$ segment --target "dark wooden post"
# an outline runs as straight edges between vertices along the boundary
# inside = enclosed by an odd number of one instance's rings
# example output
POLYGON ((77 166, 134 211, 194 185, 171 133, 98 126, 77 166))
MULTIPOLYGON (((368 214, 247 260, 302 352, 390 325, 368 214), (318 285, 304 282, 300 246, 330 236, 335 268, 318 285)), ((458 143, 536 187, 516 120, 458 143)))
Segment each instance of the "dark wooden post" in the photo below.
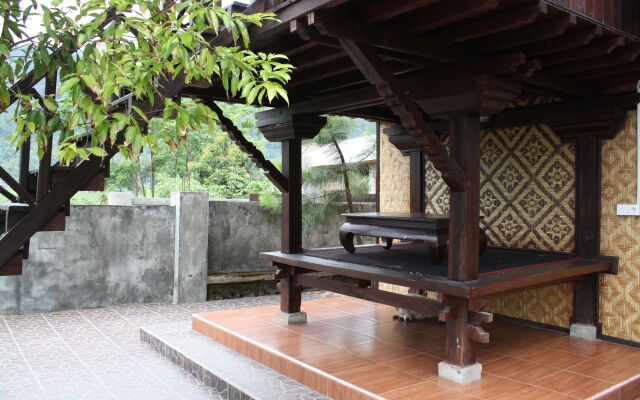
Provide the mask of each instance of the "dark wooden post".
POLYGON ((426 201, 425 184, 425 156, 423 150, 415 150, 409 152, 410 162, 410 212, 421 213, 425 212, 426 201))
MULTIPOLYGON (((601 154, 600 138, 594 135, 579 137, 576 141, 576 226, 575 251, 578 256, 586 258, 595 258, 600 256, 600 217, 601 213, 600 200, 601 154)), ((595 339, 594 334, 600 330, 599 315, 599 274, 591 274, 574 283, 573 294, 573 314, 571 318, 571 325, 580 324, 593 326, 590 337, 595 339)))
MULTIPOLYGON (((281 233, 281 252, 289 254, 302 253, 302 182, 301 143, 302 139, 314 138, 326 123, 326 118, 315 115, 292 115, 286 111, 275 109, 256 114, 259 129, 269 141, 281 142, 282 150, 282 173, 286 180, 286 188, 282 192, 281 233)), ((281 320, 289 324, 306 322, 306 315, 300 311, 301 299, 301 287, 294 284, 296 268, 285 265, 276 265, 280 270, 278 274, 280 281, 278 285, 281 296, 281 320)))
POLYGON ((286 140, 281 143, 282 149, 282 173, 288 181, 288 191, 282 194, 281 235, 281 251, 289 254, 302 252, 302 202, 301 141, 298 137, 293 139, 286 140))
POLYGON ((448 279, 460 281, 476 280, 478 276, 479 260, 478 256, 479 252, 480 165, 480 135, 479 116, 475 114, 458 114, 450 117, 450 149, 451 155, 458 163, 464 172, 464 191, 451 191, 450 198, 450 211, 448 279))
MULTIPOLYGON (((450 195, 450 216, 448 262, 448 279, 459 281, 477 280, 479 265, 479 212, 480 198, 479 193, 480 181, 480 135, 479 116, 475 114, 455 114, 450 117, 449 127, 450 137, 450 151, 451 155, 464 171, 464 191, 452 191, 450 195)), ((449 364, 462 367, 470 365, 475 363, 475 350, 469 334, 468 315, 469 307, 468 300, 463 298, 457 298, 457 318, 447 322, 445 361, 449 364)))

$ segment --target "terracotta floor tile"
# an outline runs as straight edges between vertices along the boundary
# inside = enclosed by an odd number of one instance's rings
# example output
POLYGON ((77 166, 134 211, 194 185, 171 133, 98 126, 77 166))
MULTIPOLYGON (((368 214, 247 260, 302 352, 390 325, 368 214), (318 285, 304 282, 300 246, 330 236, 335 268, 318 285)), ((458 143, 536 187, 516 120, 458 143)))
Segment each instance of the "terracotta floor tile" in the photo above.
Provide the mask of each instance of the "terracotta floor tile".
POLYGON ((378 394, 389 391, 412 385, 424 381, 416 376, 407 374, 399 370, 376 363, 372 363, 365 366, 337 372, 335 376, 371 392, 378 394))
POLYGON ((556 372, 560 371, 559 369, 540 365, 526 361, 509 357, 506 357, 489 363, 483 364, 483 371, 493 375, 518 381, 524 383, 536 385, 539 382, 544 378, 556 372))
POLYGON ((383 323, 379 323, 375 325, 363 327, 357 331, 360 333, 365 334, 379 339, 384 340, 388 338, 395 338, 400 335, 414 334, 417 332, 409 330, 404 324, 393 321, 391 322, 383 323))
POLYGON ((627 384, 620 388, 620 400, 636 400, 640 398, 640 379, 636 379, 631 382, 627 383, 627 384))
POLYGON ((290 337, 299 336, 299 334, 295 332, 276 326, 266 324, 262 321, 262 326, 256 326, 250 325, 246 327, 242 327, 230 328, 223 325, 225 327, 233 330, 243 336, 245 336, 255 340, 275 338, 286 338, 290 337))
POLYGON ((337 317, 323 319, 322 322, 328 324, 338 326, 342 328, 360 331, 363 328, 367 328, 374 325, 378 324, 378 322, 372 319, 350 315, 346 315, 337 317))
POLYGON ((370 360, 362 358, 338 348, 326 345, 315 349, 303 352, 295 358, 322 371, 333 374, 343 371, 372 364, 370 360))
POLYGON ((418 376, 419 378, 428 379, 436 378, 438 375, 438 363, 442 360, 428 355, 421 354, 415 356, 413 355, 389 361, 380 361, 385 365, 395 368, 412 375, 418 376))
POLYGON ((432 400, 476 400, 480 398, 457 391, 453 389, 450 383, 445 385, 432 381, 428 381, 403 388, 382 393, 382 396, 389 400, 423 400, 427 399, 432 400))
POLYGON ((510 356, 511 355, 522 352, 526 350, 536 348, 536 345, 519 342, 515 340, 502 337, 491 337, 489 344, 479 344, 478 348, 510 356))
POLYGON ((525 391, 528 386, 526 384, 502 378, 494 375, 484 374, 481 380, 464 385, 457 385, 456 390, 485 399, 491 399, 498 396, 503 396, 514 393, 525 391))
POLYGON ((547 342, 548 343, 539 343, 543 346, 558 349, 564 351, 589 357, 597 357, 606 356, 607 352, 617 349, 620 346, 615 344, 601 341, 591 341, 564 336, 547 342))
POLYGON ((334 329, 329 331, 309 333, 304 335, 312 338, 331 345, 348 350, 353 346, 364 343, 373 342, 375 339, 369 336, 352 331, 344 329, 335 326, 334 329))
POLYGON ((347 350, 361 357, 375 361, 390 362, 396 359, 412 355, 417 356, 419 352, 409 349, 377 341, 358 344, 351 347, 347 350))
POLYGON ((559 371, 545 378, 537 384, 539 386, 563 394, 580 398, 587 398, 600 392, 610 387, 610 383, 605 381, 570 372, 566 371, 559 371))
POLYGON ((491 398, 491 400, 575 400, 575 398, 535 386, 525 385, 525 386, 514 389, 514 391, 509 393, 504 393, 491 398))
POLYGON ((569 371, 616 383, 623 381, 640 374, 640 365, 635 369, 627 367, 622 367, 605 363, 599 359, 589 359, 568 369, 569 371))
POLYGON ((505 355, 482 349, 476 349, 476 361, 484 365, 502 358, 507 357, 505 355))
POLYGON ((640 349, 628 346, 624 346, 620 345, 620 346, 614 349, 601 354, 595 358, 597 358, 611 362, 617 366, 626 367, 637 368, 638 365, 640 365, 640 349))
POLYGON ((266 326, 278 328, 261 320, 253 317, 245 316, 246 317, 232 318, 227 318, 220 320, 214 318, 210 320, 217 325, 221 326, 228 329, 236 331, 240 331, 259 328, 261 329, 266 326))
POLYGON ((387 343, 421 352, 433 352, 439 350, 444 350, 445 343, 444 338, 435 338, 428 334, 424 333, 419 333, 411 332, 413 333, 408 333, 385 338, 380 340, 387 343))
POLYGON ((395 307, 383 306, 384 305, 379 305, 373 309, 367 310, 361 310, 355 313, 357 316, 373 319, 379 322, 397 322, 393 318, 396 312, 395 307))
POLYGON ((587 360, 588 358, 586 357, 558 350, 544 347, 534 347, 511 355, 512 357, 556 368, 565 369, 578 364, 587 360))

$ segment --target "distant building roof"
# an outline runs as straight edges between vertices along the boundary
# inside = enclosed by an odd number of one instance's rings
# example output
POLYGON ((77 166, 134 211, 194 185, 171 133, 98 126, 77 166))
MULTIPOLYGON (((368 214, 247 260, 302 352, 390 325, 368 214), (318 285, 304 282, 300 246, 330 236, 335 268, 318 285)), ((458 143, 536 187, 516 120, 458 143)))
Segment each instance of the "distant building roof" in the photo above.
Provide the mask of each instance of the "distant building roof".
MULTIPOLYGON (((356 138, 345 140, 339 143, 342 152, 347 163, 371 163, 376 161, 375 140, 375 136, 361 136, 356 138)), ((303 168, 319 167, 339 164, 340 162, 332 144, 323 145, 319 145, 315 143, 309 143, 303 146, 302 153, 302 164, 303 168)))

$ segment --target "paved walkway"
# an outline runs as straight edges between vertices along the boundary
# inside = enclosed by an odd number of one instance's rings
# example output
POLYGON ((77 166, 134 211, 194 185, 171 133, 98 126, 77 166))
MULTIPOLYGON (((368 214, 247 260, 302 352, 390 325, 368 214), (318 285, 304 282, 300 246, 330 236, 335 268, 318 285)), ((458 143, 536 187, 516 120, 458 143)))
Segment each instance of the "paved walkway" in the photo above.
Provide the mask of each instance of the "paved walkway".
POLYGON ((226 397, 215 389, 204 385, 140 341, 140 326, 150 327, 171 322, 188 323, 193 313, 276 304, 279 299, 275 296, 266 296, 183 305, 163 304, 142 304, 115 306, 106 308, 0 317, 0 400, 23 399, 38 399, 139 400, 222 399, 226 397))

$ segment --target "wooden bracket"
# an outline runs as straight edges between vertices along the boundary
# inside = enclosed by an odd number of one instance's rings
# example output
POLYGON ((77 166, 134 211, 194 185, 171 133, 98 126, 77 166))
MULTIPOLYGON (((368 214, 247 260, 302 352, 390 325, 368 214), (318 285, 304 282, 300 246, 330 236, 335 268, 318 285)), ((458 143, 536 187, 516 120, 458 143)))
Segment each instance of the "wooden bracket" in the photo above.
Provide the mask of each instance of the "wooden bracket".
POLYGON ((453 191, 464 191, 464 172, 458 164, 450 157, 447 149, 437 136, 432 127, 428 125, 422 112, 413 102, 399 87, 395 77, 371 46, 341 39, 340 42, 344 50, 371 84, 375 86, 381 97, 383 97, 395 115, 399 117, 402 125, 416 140, 419 145, 424 148, 426 154, 437 170, 441 172, 444 180, 453 191))
POLYGON ((231 120, 225 117, 223 112, 211 98, 206 98, 203 103, 213 110, 218 116, 218 123, 222 130, 226 132, 229 137, 242 151, 248 155, 254 164, 260 168, 268 179, 283 193, 287 193, 289 184, 287 179, 274 164, 267 160, 265 158, 261 151, 256 148, 251 142, 246 139, 242 133, 234 124, 231 120))
POLYGON ((469 334, 469 338, 474 341, 481 343, 489 343, 490 338, 490 334, 481 327, 477 325, 472 324, 468 324, 467 327, 469 334))

